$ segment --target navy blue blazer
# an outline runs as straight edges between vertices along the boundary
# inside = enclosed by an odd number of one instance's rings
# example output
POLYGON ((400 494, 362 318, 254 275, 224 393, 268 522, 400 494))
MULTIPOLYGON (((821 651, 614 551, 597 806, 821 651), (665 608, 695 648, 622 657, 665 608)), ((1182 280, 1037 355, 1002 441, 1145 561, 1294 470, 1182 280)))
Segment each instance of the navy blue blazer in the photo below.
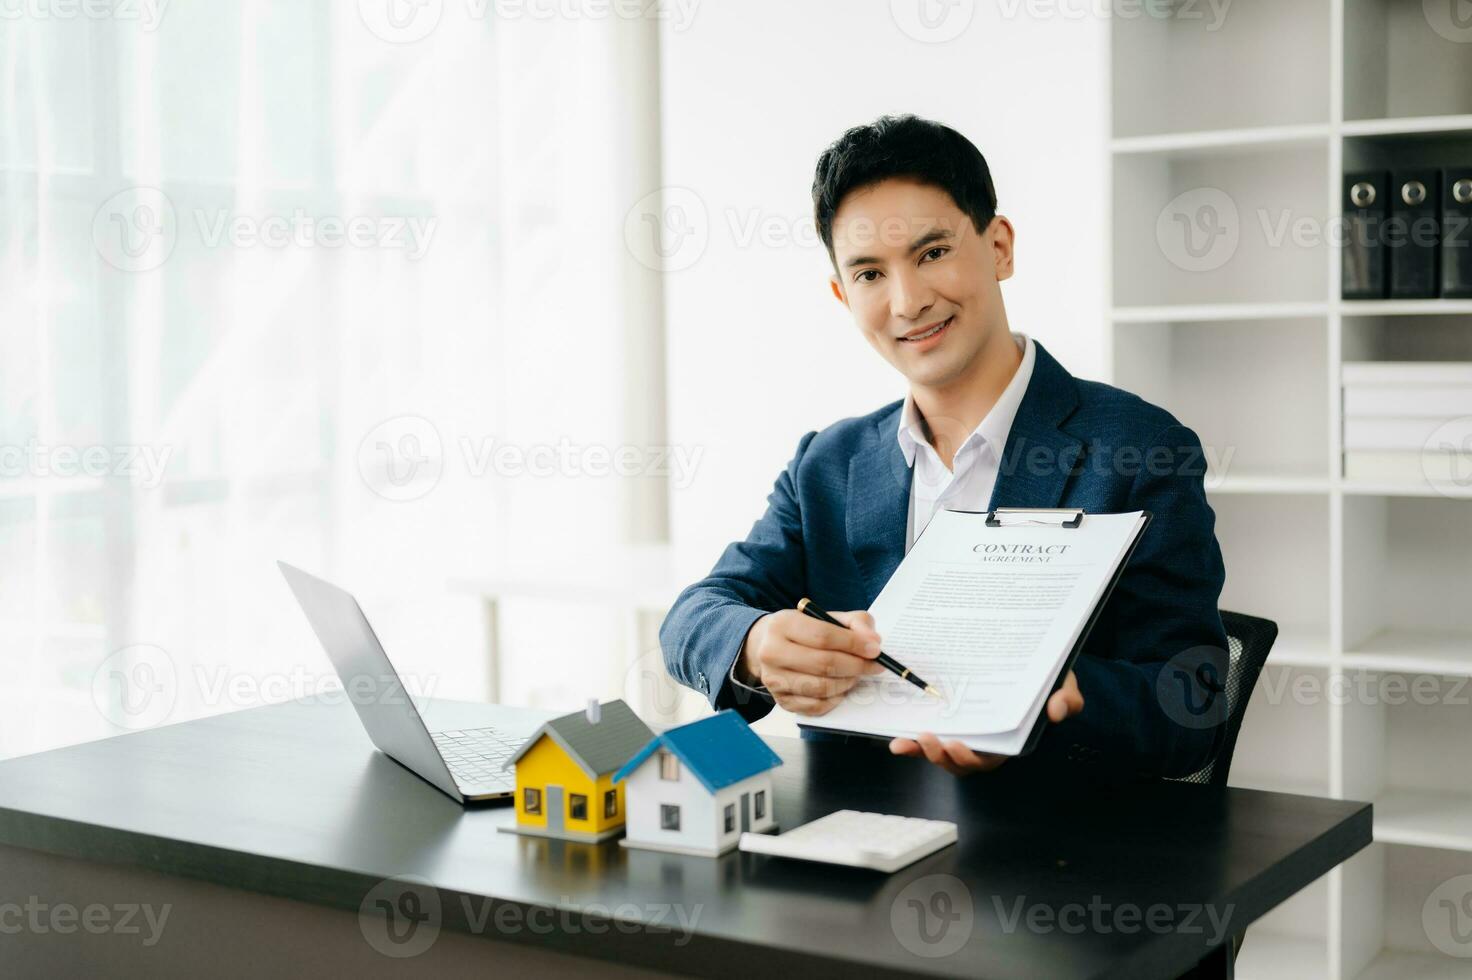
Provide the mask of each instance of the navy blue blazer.
MULTIPOLYGON (((1226 640, 1218 608, 1224 567, 1204 489, 1205 461, 1199 438, 1168 412, 1118 388, 1075 378, 1035 341, 1035 365, 1004 448, 990 506, 1080 507, 1092 512, 1152 511, 1151 521, 1094 626, 1074 669, 1086 706, 1080 714, 1048 728, 1035 753, 1008 765, 1088 764, 1150 777, 1189 775, 1213 759, 1224 733, 1221 724, 1201 724, 1199 710, 1184 712, 1168 702, 1175 680, 1160 676, 1168 660, 1206 656, 1223 679, 1226 675, 1226 640)), ((831 610, 867 609, 904 557, 911 476, 896 437, 902 402, 895 402, 867 416, 845 420, 804 436, 768 498, 768 508, 744 540, 728 546, 708 576, 683 590, 659 629, 667 669, 678 682, 704 693, 715 708, 734 708, 751 721, 771 711, 771 701, 729 684, 728 673, 752 624, 764 613, 793 607, 803 595, 831 610)), ((1210 717, 1225 718, 1225 705, 1216 705, 1210 717)))

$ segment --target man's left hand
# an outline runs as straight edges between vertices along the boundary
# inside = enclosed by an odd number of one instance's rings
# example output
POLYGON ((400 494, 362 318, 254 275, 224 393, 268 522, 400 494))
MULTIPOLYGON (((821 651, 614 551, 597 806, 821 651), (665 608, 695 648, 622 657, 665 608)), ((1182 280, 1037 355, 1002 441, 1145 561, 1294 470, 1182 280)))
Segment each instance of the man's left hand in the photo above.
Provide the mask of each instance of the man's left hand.
MULTIPOLYGON (((935 734, 926 732, 919 735, 917 739, 897 738, 890 743, 890 750, 893 754, 911 757, 922 757, 956 775, 995 770, 1010 757, 989 753, 978 753, 957 740, 942 742, 935 734)), ((1070 670, 1060 688, 1049 697, 1045 710, 1048 719, 1055 724, 1080 713, 1084 706, 1084 700, 1079 690, 1075 674, 1070 670)))

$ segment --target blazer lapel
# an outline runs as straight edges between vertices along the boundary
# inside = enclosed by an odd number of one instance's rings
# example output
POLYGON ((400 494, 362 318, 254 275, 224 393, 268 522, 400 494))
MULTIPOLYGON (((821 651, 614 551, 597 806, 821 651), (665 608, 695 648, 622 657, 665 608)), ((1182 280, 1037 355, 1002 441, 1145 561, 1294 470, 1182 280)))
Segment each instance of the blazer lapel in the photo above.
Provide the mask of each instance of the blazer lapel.
MULTIPOLYGON (((1078 473, 1084 443, 1058 428, 1078 406, 1075 379, 1034 339, 1035 353, 1033 372, 1008 436, 988 509, 1004 506, 1047 508, 1059 505, 1070 477, 1078 473)), ((847 542, 861 573, 870 603, 904 558, 911 489, 912 470, 906 463, 896 437, 902 402, 877 421, 867 446, 851 458, 849 467, 846 524, 847 542)))
POLYGON ((848 479, 846 534, 850 550, 857 562, 870 602, 875 598, 904 556, 911 485, 912 470, 906 464, 896 436, 901 409, 898 405, 877 422, 868 444, 850 459, 848 479))
POLYGON ((1035 356, 1032 375, 1011 427, 988 509, 1003 507, 1049 508, 1058 506, 1069 478, 1080 470, 1083 446, 1080 440, 1061 430, 1060 426, 1077 407, 1078 400, 1075 379, 1034 339, 1035 356))

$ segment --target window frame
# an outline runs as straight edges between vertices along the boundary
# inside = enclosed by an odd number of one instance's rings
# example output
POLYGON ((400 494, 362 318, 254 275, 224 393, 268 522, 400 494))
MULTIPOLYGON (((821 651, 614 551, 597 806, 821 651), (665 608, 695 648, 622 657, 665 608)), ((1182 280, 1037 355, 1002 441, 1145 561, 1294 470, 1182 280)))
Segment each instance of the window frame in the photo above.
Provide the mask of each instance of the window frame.
POLYGON ((661 750, 659 753, 660 781, 678 782, 681 777, 681 767, 679 757, 667 750, 661 750))
POLYGON ((735 803, 729 803, 724 806, 723 815, 723 833, 733 833, 736 829, 735 803))
POLYGON ((530 815, 539 815, 543 814, 542 801, 542 789, 535 787, 523 787, 523 813, 530 815))
POLYGON ((660 804, 660 829, 666 831, 677 832, 681 831, 681 806, 677 804, 660 804))
POLYGON ((766 789, 755 791, 753 802, 753 820, 763 820, 766 816, 766 789))
POLYGON ((589 800, 587 794, 568 794, 568 819, 584 821, 588 820, 588 804, 589 800))
POLYGON ((605 818, 613 818, 618 816, 618 795, 616 789, 610 789, 604 792, 604 810, 603 814, 605 818))

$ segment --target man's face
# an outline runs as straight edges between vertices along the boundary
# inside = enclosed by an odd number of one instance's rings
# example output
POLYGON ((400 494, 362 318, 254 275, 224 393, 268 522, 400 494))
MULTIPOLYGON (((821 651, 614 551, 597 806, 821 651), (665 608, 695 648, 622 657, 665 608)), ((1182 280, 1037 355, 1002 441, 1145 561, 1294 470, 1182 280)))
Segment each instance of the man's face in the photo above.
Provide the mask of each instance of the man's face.
POLYGON ((848 307, 868 341, 915 386, 943 388, 967 375, 998 323, 1005 321, 999 283, 1012 273, 1012 228, 1005 218, 994 218, 989 228, 978 231, 945 190, 906 179, 891 179, 846 195, 834 216, 835 295, 848 307))

